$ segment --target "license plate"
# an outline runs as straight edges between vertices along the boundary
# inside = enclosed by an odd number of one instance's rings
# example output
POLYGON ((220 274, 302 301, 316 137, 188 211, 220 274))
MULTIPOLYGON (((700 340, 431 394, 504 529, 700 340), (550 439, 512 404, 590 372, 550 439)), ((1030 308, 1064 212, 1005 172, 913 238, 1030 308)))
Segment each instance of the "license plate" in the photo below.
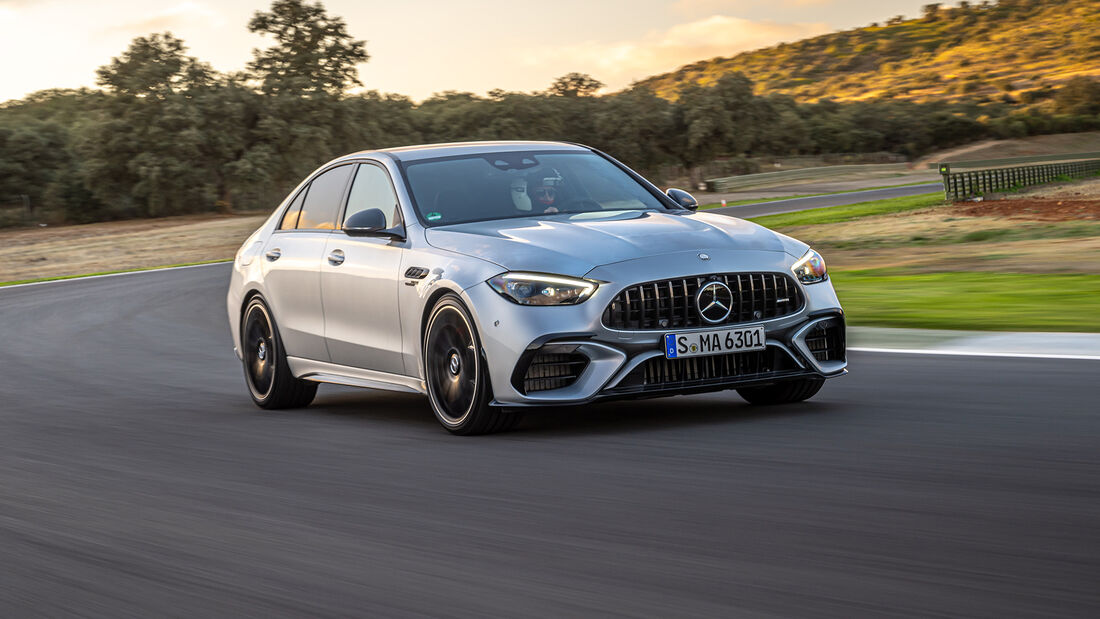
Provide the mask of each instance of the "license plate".
POLYGON ((665 358, 672 359, 719 354, 733 352, 761 350, 766 348, 764 327, 760 325, 731 329, 726 329, 687 333, 667 333, 664 337, 665 358))

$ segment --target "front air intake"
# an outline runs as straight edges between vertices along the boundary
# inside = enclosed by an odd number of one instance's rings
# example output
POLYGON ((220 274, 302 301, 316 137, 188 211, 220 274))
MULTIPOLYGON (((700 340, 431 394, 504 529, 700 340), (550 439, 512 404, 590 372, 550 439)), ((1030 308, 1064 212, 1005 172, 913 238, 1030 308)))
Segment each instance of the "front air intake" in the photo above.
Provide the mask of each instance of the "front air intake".
POLYGON ((578 378, 588 364, 588 359, 585 355, 575 352, 539 352, 532 357, 523 378, 522 389, 525 394, 563 388, 572 385, 578 378))
POLYGON ((806 346, 818 362, 833 361, 845 362, 846 358, 845 325, 841 318, 832 318, 815 324, 808 332, 805 337, 806 346))

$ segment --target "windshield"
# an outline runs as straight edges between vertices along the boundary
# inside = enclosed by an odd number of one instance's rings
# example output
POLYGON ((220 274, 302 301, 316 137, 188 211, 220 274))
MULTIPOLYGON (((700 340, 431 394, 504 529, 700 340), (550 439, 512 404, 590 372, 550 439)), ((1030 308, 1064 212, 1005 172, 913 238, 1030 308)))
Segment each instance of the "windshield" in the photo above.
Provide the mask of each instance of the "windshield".
POLYGON ((415 204, 423 221, 430 227, 487 220, 550 215, 557 213, 578 213, 625 210, 669 210, 654 195, 625 172, 601 156, 588 152, 545 153, 531 152, 506 152, 409 162, 405 167, 405 175, 415 204))

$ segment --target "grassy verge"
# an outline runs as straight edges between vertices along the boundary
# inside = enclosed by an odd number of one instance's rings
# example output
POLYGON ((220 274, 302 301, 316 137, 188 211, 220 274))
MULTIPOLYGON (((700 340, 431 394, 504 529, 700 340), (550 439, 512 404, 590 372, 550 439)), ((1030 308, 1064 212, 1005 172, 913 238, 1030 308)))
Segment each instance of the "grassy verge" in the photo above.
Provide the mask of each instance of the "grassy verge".
MULTIPOLYGON (((803 198, 859 192, 927 184, 935 181, 917 181, 917 182, 871 187, 863 189, 795 195, 790 196, 759 199, 748 199, 733 201, 727 201, 726 206, 739 206, 753 204, 759 204, 803 198)), ((698 210, 705 210, 724 207, 721 203, 710 203, 699 206, 698 210)))
POLYGON ((889 214, 938 206, 946 204, 941 192, 871 201, 843 206, 827 207, 800 211, 792 213, 763 216, 749 219, 754 222, 769 228, 778 228, 805 225, 839 223, 866 217, 889 214))
POLYGON ((851 325, 948 329, 1006 331, 1010 330, 1100 332, 1100 274, 1028 274, 973 272, 949 272, 922 274, 899 274, 881 270, 837 272, 831 276, 851 325))
POLYGON ((65 280, 88 277, 97 276, 148 271, 180 267, 222 263, 229 260, 210 260, 205 261, 138 268, 69 275, 40 278, 4 282, 0 282, 0 287, 10 286, 23 284, 36 283, 65 280))

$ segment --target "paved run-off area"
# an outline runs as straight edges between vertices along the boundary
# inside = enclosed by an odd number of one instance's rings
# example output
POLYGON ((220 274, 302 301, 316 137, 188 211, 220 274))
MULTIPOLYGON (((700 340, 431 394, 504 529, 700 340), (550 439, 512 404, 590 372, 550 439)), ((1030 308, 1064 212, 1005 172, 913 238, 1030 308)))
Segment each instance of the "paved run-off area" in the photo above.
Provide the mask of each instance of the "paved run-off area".
POLYGON ((731 393, 595 405, 534 413, 513 433, 467 440, 443 433, 420 397, 325 387, 313 407, 268 413, 251 405, 229 341, 223 307, 228 265, 214 266, 0 289, 0 616, 537 616, 827 616, 1094 617, 1100 614, 1100 429, 1095 384, 1100 361, 852 353, 850 375, 830 382, 810 403, 782 408, 751 408, 731 393))

